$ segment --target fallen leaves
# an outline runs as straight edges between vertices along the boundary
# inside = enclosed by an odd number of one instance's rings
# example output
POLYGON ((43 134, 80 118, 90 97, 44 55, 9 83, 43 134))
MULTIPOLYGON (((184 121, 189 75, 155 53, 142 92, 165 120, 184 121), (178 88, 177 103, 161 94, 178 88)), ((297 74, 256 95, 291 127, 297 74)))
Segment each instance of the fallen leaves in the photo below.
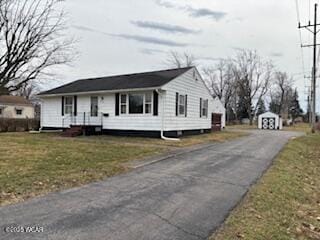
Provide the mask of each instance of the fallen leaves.
POLYGON ((312 224, 303 222, 300 227, 297 227, 296 230, 297 235, 303 236, 301 235, 303 235, 309 238, 309 239, 316 240, 320 240, 320 228, 316 227, 313 225, 312 224))

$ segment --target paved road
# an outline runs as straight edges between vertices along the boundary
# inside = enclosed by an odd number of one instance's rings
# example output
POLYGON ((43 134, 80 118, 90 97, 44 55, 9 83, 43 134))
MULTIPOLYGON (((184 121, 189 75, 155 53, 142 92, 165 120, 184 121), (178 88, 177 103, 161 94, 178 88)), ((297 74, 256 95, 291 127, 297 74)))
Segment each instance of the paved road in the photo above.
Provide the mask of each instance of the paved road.
POLYGON ((0 239, 26 239, 91 240, 161 240, 182 240, 205 239, 219 227, 229 213, 241 199, 253 183, 259 178, 272 162, 274 158, 290 138, 298 133, 270 131, 253 131, 250 136, 225 143, 213 145, 208 148, 188 153, 137 169, 127 174, 121 175, 96 183, 35 199, 19 204, 0 208, 0 239), (4 228, 14 224, 26 227, 38 225, 44 227, 44 233, 5 233, 4 228))

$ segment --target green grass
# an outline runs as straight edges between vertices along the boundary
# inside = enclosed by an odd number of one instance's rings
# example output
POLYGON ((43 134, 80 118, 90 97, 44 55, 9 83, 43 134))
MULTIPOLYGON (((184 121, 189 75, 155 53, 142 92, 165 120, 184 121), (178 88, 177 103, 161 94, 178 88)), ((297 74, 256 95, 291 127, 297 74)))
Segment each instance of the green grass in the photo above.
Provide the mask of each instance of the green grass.
POLYGON ((129 170, 129 161, 151 156, 170 151, 174 149, 209 142, 223 141, 244 135, 244 134, 229 132, 216 133, 184 138, 179 142, 164 141, 159 139, 115 137, 107 136, 103 136, 71 138, 63 138, 56 134, 2 133, 0 137, 0 205, 3 205, 24 200, 32 197, 50 192, 77 186, 102 179, 129 170))
POLYGON ((225 224, 211 240, 233 240, 237 239, 260 240, 270 240, 315 239, 320 239, 320 179, 319 175, 320 171, 320 134, 310 135, 291 140, 275 161, 275 163, 259 182, 247 195, 240 205, 234 210, 227 220, 225 224))

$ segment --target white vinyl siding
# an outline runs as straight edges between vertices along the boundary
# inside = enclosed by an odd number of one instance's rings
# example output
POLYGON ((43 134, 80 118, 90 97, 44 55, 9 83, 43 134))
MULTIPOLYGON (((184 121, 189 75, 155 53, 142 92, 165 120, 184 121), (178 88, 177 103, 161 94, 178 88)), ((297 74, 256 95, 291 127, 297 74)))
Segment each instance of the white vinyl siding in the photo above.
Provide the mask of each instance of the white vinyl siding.
MULTIPOLYGON (((119 97, 119 116, 115 116, 116 93, 97 94, 98 100, 99 112, 109 115, 101 118, 97 118, 97 124, 103 124, 103 129, 119 130, 161 131, 162 123, 162 112, 164 108, 164 131, 198 130, 211 128, 211 113, 221 111, 224 115, 224 111, 220 101, 213 100, 200 76, 196 70, 196 80, 193 75, 193 69, 190 69, 189 71, 177 78, 162 87, 163 91, 159 95, 158 116, 153 116, 153 91, 136 91, 120 92, 119 97), (129 101, 128 94, 141 94, 144 96, 143 105, 143 114, 129 114, 129 101), (176 92, 180 95, 187 96, 187 116, 176 117, 176 92), (200 118, 199 107, 199 98, 208 99, 208 117, 200 118), (164 99, 164 106, 162 105, 164 99)), ((46 97, 42 99, 41 126, 50 127, 62 127, 61 104, 61 96, 57 97, 46 97)), ((89 95, 79 95, 77 102, 78 116, 85 112, 90 112, 91 102, 91 96, 89 95)))
POLYGON ((179 77, 165 85, 163 88, 166 92, 165 112, 164 129, 165 131, 186 130, 190 130, 211 129, 211 116, 213 105, 213 99, 197 71, 194 78, 194 73, 193 68, 179 77), (187 117, 176 117, 176 93, 187 95, 187 117), (200 98, 207 99, 212 99, 212 101, 208 101, 208 118, 200 118, 200 108, 199 104, 200 98))

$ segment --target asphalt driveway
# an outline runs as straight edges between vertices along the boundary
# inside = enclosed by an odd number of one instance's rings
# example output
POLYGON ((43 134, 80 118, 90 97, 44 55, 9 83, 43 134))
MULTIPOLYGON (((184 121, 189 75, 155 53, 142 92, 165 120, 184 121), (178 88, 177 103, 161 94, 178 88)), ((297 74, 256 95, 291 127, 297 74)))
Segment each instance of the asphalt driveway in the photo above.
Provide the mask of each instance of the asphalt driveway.
POLYGON ((26 239, 97 240, 156 240, 160 239, 167 240, 172 239, 176 240, 207 239, 220 225, 245 194, 253 183, 260 177, 290 138, 298 135, 298 133, 273 131, 253 131, 250 136, 187 153, 134 170, 127 174, 120 175, 100 182, 30 200, 23 203, 0 208, 0 239, 26 239), (29 231, 34 233, 11 233, 18 230, 29 231))

